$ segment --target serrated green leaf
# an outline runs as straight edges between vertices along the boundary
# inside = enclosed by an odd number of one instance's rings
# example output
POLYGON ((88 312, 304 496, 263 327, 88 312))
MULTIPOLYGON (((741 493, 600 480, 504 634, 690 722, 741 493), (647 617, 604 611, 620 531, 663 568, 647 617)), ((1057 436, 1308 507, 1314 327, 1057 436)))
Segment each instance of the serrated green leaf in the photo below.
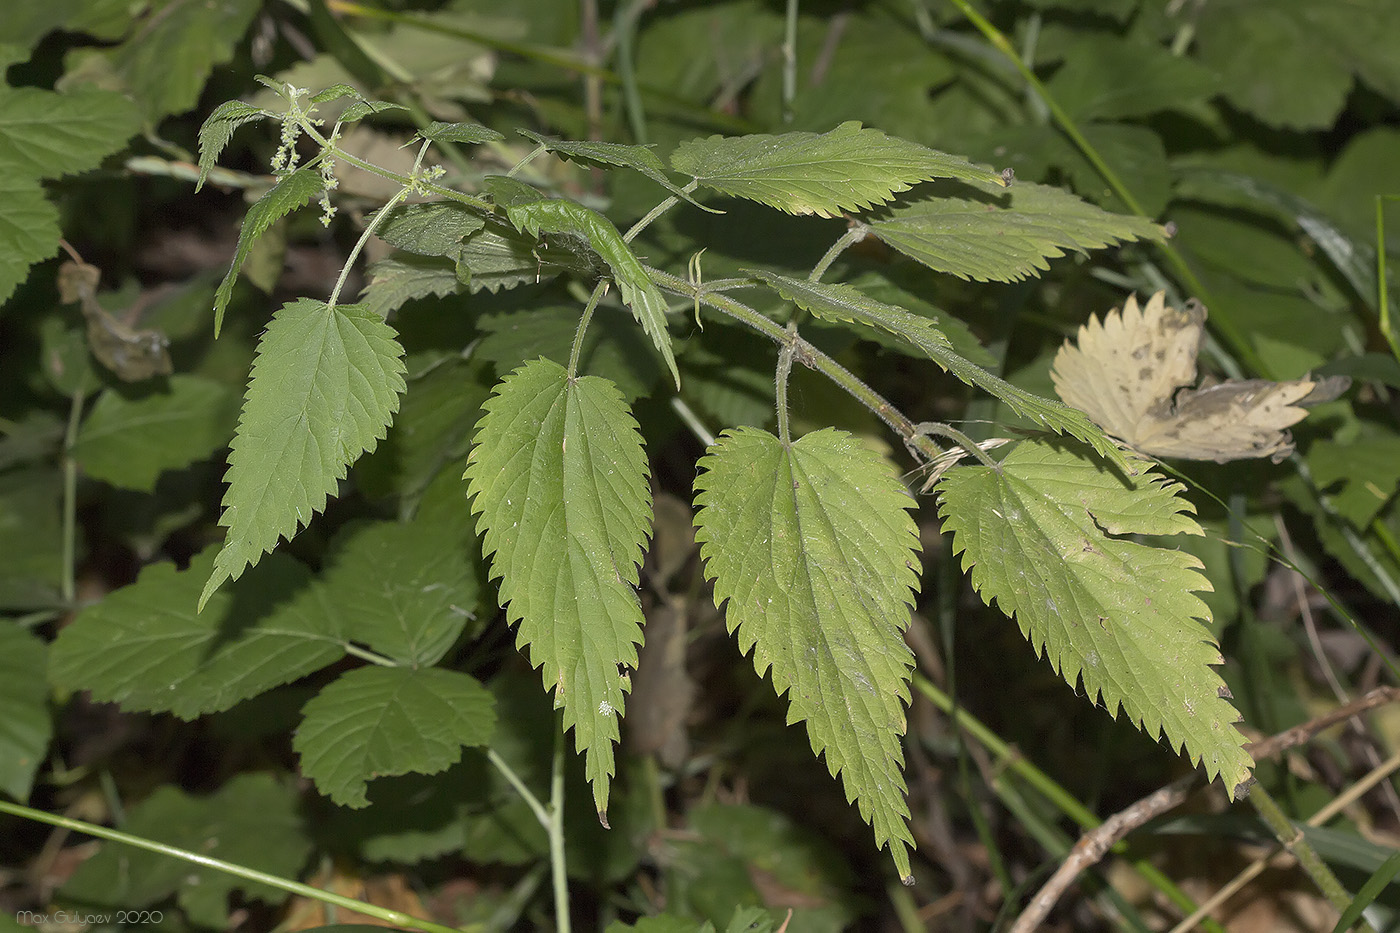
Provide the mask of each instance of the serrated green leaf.
POLYGON ((542 232, 572 234, 584 237, 607 264, 619 288, 623 302, 628 305, 665 360, 679 389, 680 382, 666 322, 666 301, 622 236, 607 218, 575 202, 562 199, 547 199, 534 188, 502 176, 490 176, 485 185, 497 203, 505 207, 511 222, 519 229, 535 236, 542 232))
POLYGON ((227 273, 215 292, 214 327, 215 338, 219 335, 224 312, 232 296, 234 283, 241 267, 248 257, 257 239, 274 223, 288 214, 302 207, 322 192, 324 185, 317 170, 304 168, 283 177, 249 208, 241 227, 234 258, 227 273))
POLYGON ((467 144, 476 144, 501 140, 505 137, 498 132, 477 124, 465 123, 446 123, 435 121, 419 132, 419 136, 424 139, 437 142, 449 142, 467 144))
POLYGON ((459 276, 456 263, 441 257, 428 257, 399 252, 370 266, 368 272, 368 282, 361 295, 360 306, 382 318, 411 300, 433 296, 444 297, 466 288, 466 282, 459 276))
POLYGON ((47 701, 49 693, 46 681, 46 647, 43 641, 16 625, 0 625, 0 791, 15 800, 22 802, 28 800, 37 769, 44 761, 53 729, 47 701))
POLYGON ((196 376, 174 375, 157 391, 129 395, 112 387, 105 390, 82 423, 73 454, 86 474, 122 488, 152 491, 161 472, 182 467, 208 457, 227 444, 237 420, 237 397, 223 384, 196 376))
POLYGON ((216 165, 219 157, 237 129, 244 124, 273 116, 269 112, 236 100, 224 103, 215 109, 203 123, 198 133, 199 149, 199 175, 196 186, 196 193, 202 188, 210 172, 216 165))
POLYGON ((336 549, 323 576, 326 601, 341 621, 345 637, 410 667, 427 667, 439 661, 463 631, 469 612, 474 612, 478 598, 477 581, 467 553, 433 532, 437 531, 427 520, 406 523, 380 522, 355 529, 336 549))
POLYGON ((593 266, 594 254, 580 242, 584 256, 570 244, 551 243, 549 238, 540 243, 505 224, 488 219, 486 228, 466 237, 456 260, 456 274, 473 295, 484 289, 494 293, 524 284, 537 283, 566 269, 584 275, 594 276, 601 273, 602 265, 593 266))
POLYGON ((368 116, 395 110, 407 111, 410 109, 404 105, 390 101, 374 100, 359 98, 345 108, 337 119, 341 123, 350 123, 357 122, 368 116))
POLYGON ((982 389, 1002 401, 1015 413, 1045 427, 1058 434, 1067 435, 1087 443, 1100 455, 1121 469, 1128 471, 1132 469, 1119 448, 1105 433, 1080 410, 1030 392, 1003 379, 948 350, 935 349, 929 354, 937 363, 966 384, 982 389))
POLYGON ((750 270, 750 275, 774 288, 785 299, 791 301, 820 319, 840 323, 852 323, 880 329, 901 338, 926 354, 952 350, 949 341, 929 319, 915 315, 901 308, 885 304, 868 297, 849 285, 809 281, 760 270, 750 270))
POLYGON ((2 88, 0 92, 0 174, 53 178, 88 170, 98 165, 105 156, 118 149, 139 130, 139 118, 131 102, 120 94, 87 88, 61 94, 35 88, 2 88))
POLYGON ((618 166, 629 168, 644 175, 677 197, 708 213, 724 213, 699 203, 666 176, 665 167, 653 150, 645 146, 593 141, 569 141, 541 135, 522 128, 516 131, 564 159, 595 167, 618 166))
POLYGON ((415 500, 448 463, 462 463, 469 449, 471 434, 489 390, 484 365, 450 358, 416 377, 410 376, 406 395, 384 442, 358 462, 356 469, 356 482, 359 490, 371 497, 383 497, 396 494, 402 499, 415 500))
POLYGON ((228 60, 261 6, 260 0, 223 0, 217 3, 196 3, 168 0, 155 5, 139 29, 128 30, 129 39, 109 48, 81 48, 69 54, 62 86, 90 83, 125 89, 141 108, 146 123, 152 127, 164 116, 181 113, 194 107, 210 73, 216 65, 228 60))
POLYGON ((308 97, 308 103, 322 103, 347 97, 359 100, 365 99, 358 89, 346 83, 335 83, 308 97))
POLYGON ((351 464, 383 438, 405 388, 403 353, 393 330, 382 319, 358 306, 329 306, 323 302, 300 298, 277 311, 261 338, 230 458, 221 524, 229 530, 200 599, 201 606, 224 580, 231 580, 320 512, 351 464))
POLYGON ((875 236, 931 269, 978 281, 1017 281, 1049 268, 1047 259, 1063 256, 1066 249, 1082 252, 1136 239, 1164 239, 1163 229, 1143 218, 1109 213, 1059 188, 1033 184, 1018 184, 1005 193, 987 194, 972 186, 937 184, 926 186, 928 196, 884 210, 867 221, 875 236))
POLYGON ((48 199, 38 181, 32 178, 0 174, 0 305, 8 300, 17 286, 27 278, 31 265, 52 255, 58 247, 60 236, 58 211, 48 199))
POLYGON ((478 681, 463 673, 438 668, 364 667, 345 673, 305 705, 303 722, 294 737, 293 747, 301 759, 301 772, 314 781, 320 791, 342 806, 358 808, 369 805, 366 790, 369 781, 378 776, 441 772, 459 760, 463 746, 487 745, 496 726, 492 697, 478 681))
MULTIPOLYGON (((375 235, 390 245, 415 254, 426 256, 456 257, 461 251, 463 238, 482 229, 485 225, 485 219, 456 201, 445 200, 436 202, 397 205, 375 227, 375 235)), ((374 212, 370 220, 378 218, 380 212, 374 212)))
POLYGON ((746 198, 789 213, 835 216, 843 211, 865 209, 884 202, 914 184, 936 178, 958 178, 1002 184, 999 174, 961 159, 849 121, 824 134, 806 132, 699 139, 682 143, 671 156, 672 169, 693 177, 704 186, 732 196, 746 198))
POLYGON ((901 746, 912 659, 903 637, 917 584, 918 533, 907 511, 916 506, 888 463, 848 434, 827 428, 787 445, 760 429, 743 428, 726 432, 700 464, 704 470, 697 480, 697 536, 717 605, 726 603, 726 621, 744 652, 753 651, 757 672, 771 671, 776 691, 789 697, 789 722, 805 720, 814 752, 825 755, 832 774, 841 776, 849 800, 857 801, 880 846, 888 845, 901 877, 909 877, 907 810, 901 746))
POLYGON ((614 765, 613 748, 627 688, 618 665, 635 669, 643 619, 636 587, 651 510, 646 460, 635 422, 614 385, 597 376, 570 379, 560 365, 543 359, 524 365, 509 375, 486 405, 465 475, 493 578, 500 578, 499 596, 512 623, 519 622, 518 644, 542 670, 545 687, 555 691, 555 707, 562 707, 565 729, 573 728, 578 749, 586 755, 586 771, 599 813, 605 813, 614 765))
POLYGON ((201 613, 193 608, 213 563, 213 549, 208 549, 180 573, 168 562, 145 567, 134 583, 83 609, 54 641, 49 674, 54 683, 68 690, 89 690, 96 700, 119 703, 124 709, 172 713, 185 719, 230 708, 239 702, 317 670, 343 657, 345 639, 305 566, 289 557, 274 554, 236 584, 210 598, 201 613))
POLYGON ((940 514, 981 598, 1015 617, 1025 637, 1072 687, 1079 683, 1115 717, 1120 707, 1149 737, 1164 734, 1173 749, 1182 749, 1213 778, 1220 775, 1232 797, 1248 778, 1252 762, 1233 723, 1239 719, 1213 666, 1222 663, 1219 651, 1203 622, 1210 610, 1193 592, 1211 589, 1197 558, 1179 551, 1145 546, 1126 537, 1135 534, 1201 534, 1190 503, 1177 495, 1183 487, 1146 470, 1128 481, 1067 449, 1024 441, 996 467, 962 466, 951 469, 940 483, 940 514))
MULTIPOLYGON (((297 790, 266 774, 238 774, 211 796, 195 797, 167 784, 128 810, 122 830, 145 839, 154 840, 284 878, 296 878, 311 850, 311 842, 301 825, 297 790)), ((91 858, 83 862, 59 891, 61 899, 124 909, 144 907, 175 894, 192 923, 212 930, 228 926, 229 898, 233 891, 277 906, 287 899, 288 892, 165 855, 109 841, 91 858)))

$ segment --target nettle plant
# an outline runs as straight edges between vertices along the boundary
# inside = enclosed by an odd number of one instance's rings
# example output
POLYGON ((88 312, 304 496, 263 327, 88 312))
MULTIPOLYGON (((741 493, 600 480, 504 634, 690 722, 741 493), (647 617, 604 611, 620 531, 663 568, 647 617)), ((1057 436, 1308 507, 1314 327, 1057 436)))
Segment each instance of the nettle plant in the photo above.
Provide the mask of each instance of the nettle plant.
POLYGON ((347 85, 309 93, 265 80, 287 103, 283 113, 232 101, 214 111, 201 130, 201 183, 239 126, 268 119, 282 123, 276 185, 248 210, 231 270, 216 294, 217 331, 241 266, 272 223, 319 198, 329 220, 338 167, 346 164, 394 180, 401 190, 369 218, 328 301, 300 298, 279 309, 261 337, 229 461, 221 522, 227 538, 181 573, 160 565, 83 615, 58 638, 52 663, 59 681, 128 707, 194 716, 226 708, 354 654, 372 662, 343 672, 306 704, 294 743, 304 775, 339 805, 364 807, 373 777, 446 769, 466 746, 489 744, 495 720, 490 693, 469 674, 437 665, 464 628, 462 587, 433 574, 470 532, 434 513, 431 490, 410 522, 378 524, 352 538, 313 586, 303 566, 274 552, 325 508, 352 464, 384 439, 405 391, 406 355, 387 316, 409 298, 506 289, 565 275, 584 285, 568 362, 530 358, 499 380, 475 428, 461 481, 444 494, 468 497, 499 600, 584 760, 598 815, 605 826, 619 730, 645 626, 638 579, 653 519, 647 448, 625 395, 611 379, 583 372, 581 348, 598 308, 616 301, 628 309, 678 389, 687 377, 671 331, 718 315, 775 344, 776 434, 750 426, 727 429, 710 444, 695 477, 695 535, 729 630, 775 687, 907 881, 911 881, 902 745, 913 660, 903 638, 919 584, 919 542, 910 511, 919 505, 889 459, 854 435, 830 426, 794 438, 787 391, 794 363, 817 371, 872 411, 932 474, 940 515, 981 599, 998 604, 1067 681, 1189 757, 1236 794, 1252 768, 1216 665, 1221 662, 1198 591, 1210 589, 1195 557, 1132 540, 1134 535, 1201 534, 1179 486, 1112 441, 1080 411, 1010 385, 956 351, 938 321, 822 278, 844 250, 870 236, 937 272, 985 282, 1022 280, 1062 254, 1166 235, 1160 227, 851 122, 827 132, 695 139, 676 147, 667 166, 649 147, 531 137, 541 152, 599 169, 641 172, 667 194, 625 234, 600 212, 507 175, 487 176, 476 194, 444 188, 429 158, 435 144, 477 145, 502 139, 481 125, 435 123, 421 132, 413 170, 399 175, 341 148, 343 127, 394 105, 365 99, 347 85), (791 214, 832 218, 833 246, 804 279, 756 267, 739 277, 705 281, 698 255, 685 271, 650 268, 629 244, 667 210, 716 211, 695 199, 700 188, 791 214), (949 424, 913 422, 802 334, 807 319, 899 343, 1045 429, 990 453, 949 424), (397 250, 375 266, 360 303, 342 301, 347 274, 372 236, 397 250), (155 615, 171 617, 159 666, 151 661, 151 640, 131 637, 155 615), (331 101, 344 108, 327 134, 315 111, 331 101))

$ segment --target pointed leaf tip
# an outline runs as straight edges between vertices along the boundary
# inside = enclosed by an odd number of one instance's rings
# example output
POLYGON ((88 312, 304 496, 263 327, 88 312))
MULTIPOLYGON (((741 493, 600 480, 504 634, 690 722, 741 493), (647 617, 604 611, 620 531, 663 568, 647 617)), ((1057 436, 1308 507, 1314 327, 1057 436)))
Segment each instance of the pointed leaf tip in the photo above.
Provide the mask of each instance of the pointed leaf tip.
POLYGON ((597 811, 597 815, 602 828, 611 830, 606 809, 597 811))

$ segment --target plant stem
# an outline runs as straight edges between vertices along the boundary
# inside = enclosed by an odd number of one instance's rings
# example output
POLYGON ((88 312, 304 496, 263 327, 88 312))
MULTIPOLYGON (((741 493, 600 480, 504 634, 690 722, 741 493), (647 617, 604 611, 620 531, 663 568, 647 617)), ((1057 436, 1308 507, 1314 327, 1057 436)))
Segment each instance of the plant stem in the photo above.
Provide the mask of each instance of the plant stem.
POLYGON ((73 452, 77 439, 85 397, 85 390, 80 386, 74 393, 70 405, 70 411, 64 438, 63 455, 62 544, 61 596, 65 605, 72 608, 76 598, 76 500, 78 468, 73 452))
POLYGON ((809 281, 817 283, 837 257, 849 247, 864 240, 870 228, 862 223, 854 223, 833 245, 818 262, 809 275, 809 281))
MULTIPOLYGON (((1257 784, 1250 789, 1249 799, 1261 817, 1269 826, 1284 849, 1292 854, 1307 873, 1320 893, 1340 912, 1345 912, 1351 904, 1352 898, 1329 867, 1305 839, 1302 831, 1289 819, 1276 802, 1261 785, 1257 784)), ((1355 927, 1365 933, 1376 933, 1375 928, 1362 919, 1355 927)))
POLYGON ((576 378, 579 361, 586 331, 599 301, 606 292, 608 287, 606 281, 599 281, 595 287, 585 307, 576 330, 568 366, 567 373, 570 380, 576 378))
POLYGON ((796 92, 796 70, 797 62, 796 47, 799 0, 786 0, 784 39, 782 47, 783 66, 782 79, 782 118, 784 123, 790 123, 793 118, 792 106, 796 92))
POLYGON ((883 420, 907 445, 929 461, 942 452, 926 435, 919 434, 913 422, 878 393, 840 364, 805 340, 740 302, 711 290, 717 283, 699 286, 659 270, 647 266, 647 274, 661 288, 672 293, 697 300, 763 334, 781 347, 792 345, 794 359, 821 372, 883 420))
POLYGON ((570 921, 563 821, 565 802, 564 771, 565 745, 565 733, 562 724, 556 730, 551 780, 550 820, 548 826, 557 933, 570 933, 570 921))
POLYGON ((551 819, 550 813, 538 798, 529 789, 515 772, 499 755, 494 749, 487 748, 486 752, 489 763, 497 769, 532 811, 543 828, 549 830, 551 819))
POLYGON ((461 933, 481 930, 480 924, 457 929, 364 901, 360 901, 254 869, 106 827, 0 800, 0 812, 74 831, 200 865, 229 875, 339 907, 382 920, 391 925, 432 933, 461 933))
POLYGON ((794 343, 798 339, 795 323, 789 323, 785 331, 788 336, 787 341, 782 344, 779 354, 775 376, 775 396, 778 436, 785 448, 791 443, 788 407, 788 381, 794 357, 794 343))

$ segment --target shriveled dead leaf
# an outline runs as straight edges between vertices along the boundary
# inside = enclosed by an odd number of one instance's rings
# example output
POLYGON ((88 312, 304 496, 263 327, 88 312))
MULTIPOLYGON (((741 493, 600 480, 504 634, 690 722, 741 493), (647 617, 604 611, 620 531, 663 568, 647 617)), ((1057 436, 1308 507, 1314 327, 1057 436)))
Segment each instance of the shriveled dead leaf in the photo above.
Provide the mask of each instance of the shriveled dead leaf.
POLYGON ((1093 421, 1134 449, 1149 455, 1221 462, 1269 456, 1278 463, 1294 450, 1288 427, 1304 419, 1307 407, 1337 398, 1351 383, 1345 376, 1275 382, 1260 379, 1219 381, 1206 378, 1198 388, 1184 388, 1197 382, 1196 362, 1203 338, 1206 309, 1192 300, 1183 311, 1166 305, 1163 291, 1156 293, 1143 308, 1130 296, 1121 311, 1112 311, 1101 321, 1095 317, 1079 330, 1077 347, 1067 341, 1057 354, 1051 371, 1056 391, 1064 402, 1085 412, 1093 421))
POLYGON ((126 382, 138 382, 160 375, 169 375, 173 369, 168 350, 168 340, 162 331, 150 329, 135 329, 114 317, 101 306, 96 297, 96 290, 100 275, 99 269, 90 265, 68 261, 62 264, 56 278, 61 301, 65 303, 79 302, 87 322, 87 336, 91 352, 104 366, 126 382))

